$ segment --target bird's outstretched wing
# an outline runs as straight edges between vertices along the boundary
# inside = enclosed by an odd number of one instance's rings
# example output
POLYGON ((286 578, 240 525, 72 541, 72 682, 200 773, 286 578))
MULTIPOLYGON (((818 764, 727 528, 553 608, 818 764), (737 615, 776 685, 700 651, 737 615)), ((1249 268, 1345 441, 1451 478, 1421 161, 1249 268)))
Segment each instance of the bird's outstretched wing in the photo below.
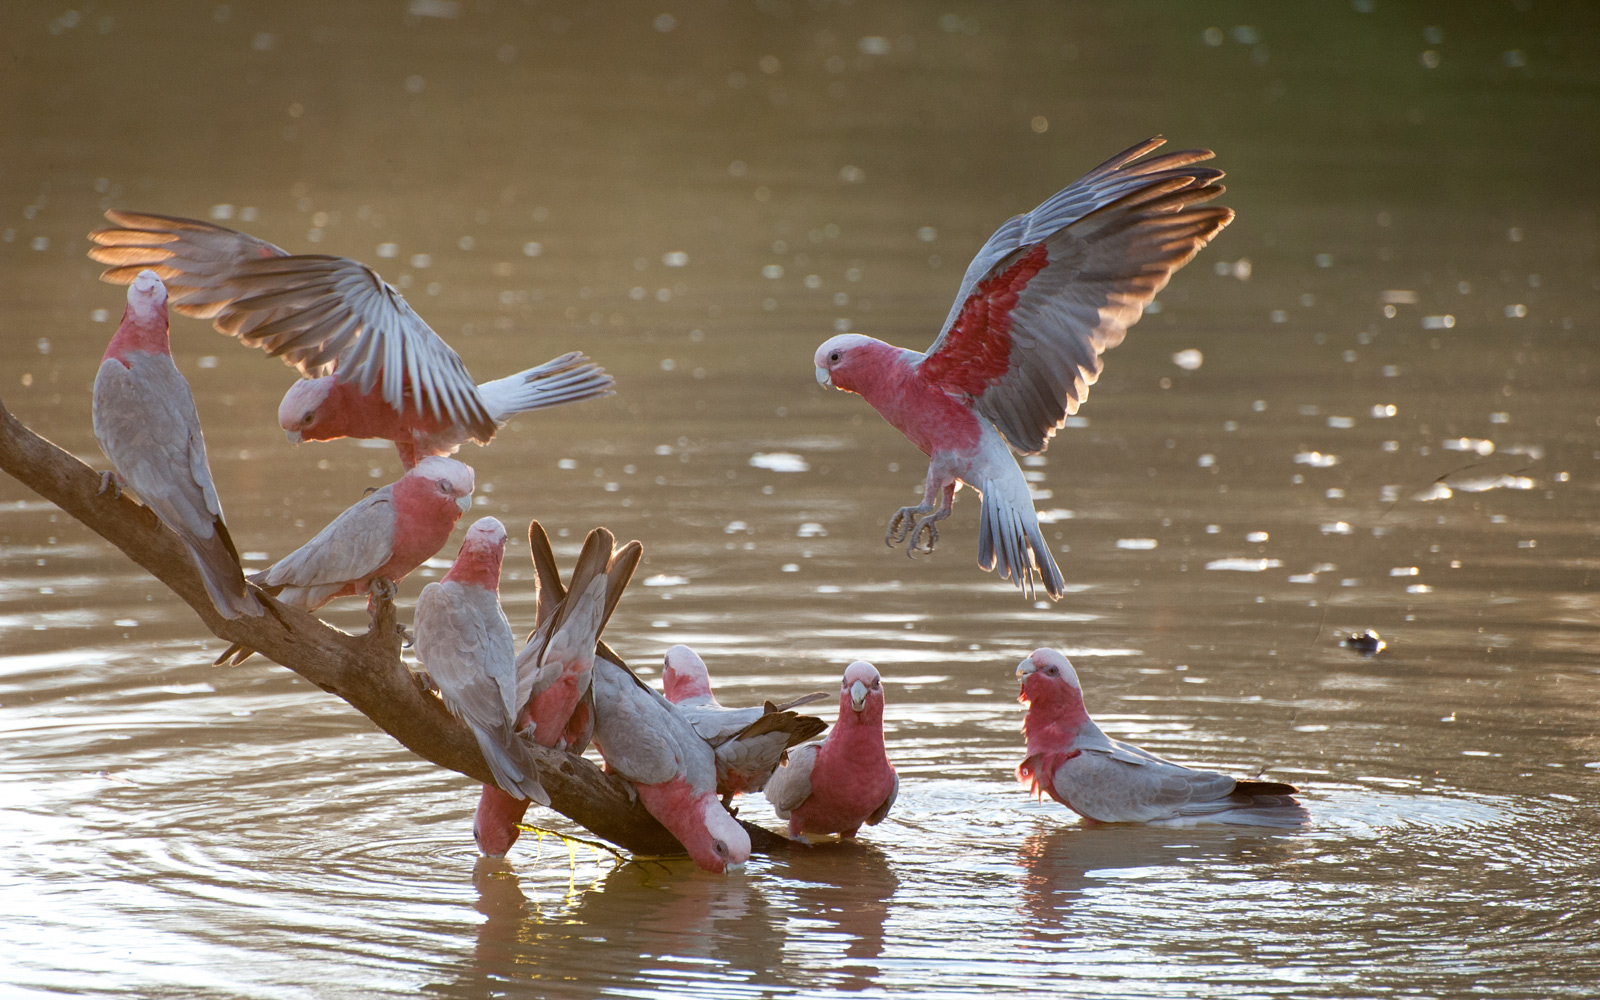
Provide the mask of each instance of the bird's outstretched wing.
POLYGON ((976 409, 995 423, 1012 447, 1024 453, 1038 453, 1083 400, 1102 369, 1101 352, 1117 345, 1173 274, 1234 218, 1230 208, 1202 205, 1223 192, 1221 170, 1193 165, 1214 156, 1209 150, 1182 151, 1139 160, 1165 141, 1155 137, 1118 154, 1025 214, 1009 220, 988 240, 968 269, 941 334, 918 365, 921 377, 971 401, 976 409))
POLYGON ((384 400, 401 413, 411 401, 418 411, 465 427, 477 441, 488 442, 497 427, 459 356, 411 308, 401 295, 368 266, 349 258, 326 255, 293 255, 260 239, 203 221, 110 209, 105 215, 116 227, 92 231, 92 259, 112 266, 101 275, 103 281, 128 285, 142 269, 153 269, 168 284, 171 307, 188 316, 213 320, 217 330, 281 358, 308 378, 333 373, 343 382, 354 382, 364 393, 379 390, 384 400))

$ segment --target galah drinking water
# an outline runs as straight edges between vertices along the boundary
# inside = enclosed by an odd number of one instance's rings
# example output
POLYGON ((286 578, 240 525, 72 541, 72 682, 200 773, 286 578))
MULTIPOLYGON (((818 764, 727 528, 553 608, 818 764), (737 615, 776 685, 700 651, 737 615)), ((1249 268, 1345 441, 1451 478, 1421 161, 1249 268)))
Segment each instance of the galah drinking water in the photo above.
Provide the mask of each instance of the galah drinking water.
POLYGON ((663 681, 666 697, 716 751, 718 791, 725 806, 739 793, 760 791, 791 748, 821 733, 827 726, 820 719, 795 713, 791 709, 826 697, 826 693, 813 693, 779 706, 769 701, 760 706, 736 709, 723 707, 712 693, 708 669, 697 653, 686 645, 674 645, 664 655, 663 681))
MULTIPOLYGON (((344 511, 304 545, 249 579, 283 603, 310 612, 338 597, 366 593, 376 580, 394 585, 442 548, 460 517, 470 508, 475 475, 469 466, 450 458, 428 456, 398 480, 374 491, 344 511)), ((218 664, 230 658, 238 664, 251 653, 237 644, 218 657, 218 664)))
POLYGON ((1108 738, 1087 714, 1078 677, 1067 658, 1054 649, 1040 648, 1020 662, 1015 672, 1022 684, 1019 699, 1028 705, 1023 727, 1027 743, 1026 756, 1016 773, 1040 797, 1047 795, 1089 819, 1104 822, 1139 822, 1172 827, 1203 823, 1292 828, 1310 823, 1309 813, 1292 797, 1298 789, 1286 783, 1239 779, 1215 772, 1192 769, 1166 760, 1130 744, 1108 738))
MULTIPOLYGON (((637 541, 614 551, 614 535, 603 527, 590 531, 574 568, 570 590, 562 586, 546 533, 536 520, 530 526, 530 544, 539 576, 537 626, 514 663, 517 730, 525 730, 536 743, 580 755, 590 742, 593 728, 592 672, 601 632, 618 602, 643 552, 637 541)), ((474 837, 482 854, 503 857, 519 838, 521 822, 532 799, 549 804, 541 785, 537 795, 515 795, 490 784, 482 788, 474 819, 474 837)))
POLYGON ((842 837, 854 837, 862 824, 875 825, 885 818, 897 798, 898 777, 886 754, 882 727, 884 696, 878 670, 866 661, 855 661, 846 668, 841 685, 838 720, 824 741, 791 750, 787 763, 776 770, 767 782, 765 794, 780 819, 787 819, 790 837, 838 833, 842 837))
POLYGON ((145 269, 131 281, 124 316, 106 351, 95 381, 92 412, 95 436, 115 470, 115 479, 136 491, 141 501, 181 538, 194 559, 213 606, 224 618, 262 615, 265 610, 246 584, 238 555, 226 526, 211 473, 192 391, 174 363, 170 348, 166 290, 157 273, 145 269))
POLYGON ((549 803, 539 781, 537 765, 516 726, 522 707, 518 697, 513 633, 499 601, 498 587, 507 535, 502 522, 487 516, 472 524, 449 571, 441 580, 426 585, 418 599, 414 619, 414 649, 450 711, 471 727, 496 783, 507 792, 549 803))
POLYGON ((280 421, 293 439, 326 440, 345 436, 393 439, 407 468, 425 456, 451 454, 465 439, 488 444, 501 424, 517 412, 612 394, 613 379, 580 354, 567 354, 541 366, 478 387, 457 354, 409 306, 399 292, 361 262, 332 255, 294 255, 263 240, 204 221, 114 210, 105 215, 116 227, 91 232, 93 260, 114 265, 100 276, 107 281, 127 284, 141 268, 151 268, 173 288, 172 307, 185 315, 212 320, 219 331, 280 357, 312 381, 330 375, 332 383, 313 381, 292 386, 280 407, 280 421))
POLYGON ((982 494, 978 562, 1031 595, 1037 581, 1052 600, 1063 596, 1065 583, 1038 525, 1027 482, 1012 453, 1040 454, 1100 375, 1103 351, 1117 345, 1167 281, 1234 217, 1230 209, 1200 204, 1222 194, 1221 171, 1192 165, 1212 157, 1210 150, 1178 152, 1139 161, 1165 141, 1155 137, 1120 153, 1028 212, 1001 225, 970 264, 939 336, 924 354, 856 334, 835 335, 815 351, 814 364, 819 384, 859 394, 931 459, 920 504, 900 509, 890 520, 884 539, 890 546, 906 541, 908 555, 933 549, 938 537, 937 522, 949 516, 958 486, 968 485, 982 494))

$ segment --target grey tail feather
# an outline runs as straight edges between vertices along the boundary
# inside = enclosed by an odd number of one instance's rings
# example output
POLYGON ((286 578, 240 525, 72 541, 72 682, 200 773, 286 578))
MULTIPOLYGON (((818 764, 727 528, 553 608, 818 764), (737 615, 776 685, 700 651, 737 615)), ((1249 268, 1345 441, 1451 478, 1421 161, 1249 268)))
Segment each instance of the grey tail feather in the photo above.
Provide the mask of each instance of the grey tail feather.
MULTIPOLYGON (((497 785, 509 794, 533 801, 543 806, 549 806, 550 800, 539 779, 537 767, 530 754, 504 745, 490 734, 475 730, 479 745, 497 785)), ((520 741, 522 737, 508 733, 510 740, 520 741)))
POLYGON ((509 377, 506 381, 520 380, 508 402, 506 416, 614 394, 614 378, 579 352, 572 352, 544 364, 509 377))
POLYGON ((1259 799, 1245 802, 1225 813, 1225 822, 1230 825, 1291 829, 1308 825, 1311 820, 1310 813, 1301 805, 1286 797, 1264 796, 1259 799))
POLYGON ((265 609, 249 589, 238 562, 223 552, 207 551, 201 545, 190 543, 189 548, 214 608, 225 618, 234 619, 244 616, 256 617, 265 614, 265 609))
POLYGON ((817 691, 807 694, 787 702, 779 704, 773 703, 769 701, 764 703, 768 712, 779 712, 786 711, 830 697, 828 692, 817 691))
POLYGON ((1242 779, 1235 782, 1234 792, 1254 796, 1286 797, 1298 793, 1297 787, 1287 783, 1266 781, 1250 779, 1242 779))
POLYGON ((999 501, 998 492, 991 481, 985 481, 980 514, 978 566, 985 570, 996 570, 1002 579, 1010 580, 1030 598, 1034 596, 1036 578, 1052 601, 1065 595, 1066 584, 1034 517, 1026 519, 999 501))

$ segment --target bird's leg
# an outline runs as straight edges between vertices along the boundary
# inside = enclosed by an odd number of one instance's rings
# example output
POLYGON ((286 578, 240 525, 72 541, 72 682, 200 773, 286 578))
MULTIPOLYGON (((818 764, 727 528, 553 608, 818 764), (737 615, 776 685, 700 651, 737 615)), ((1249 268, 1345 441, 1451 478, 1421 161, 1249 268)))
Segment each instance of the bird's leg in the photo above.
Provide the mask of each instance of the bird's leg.
POLYGON ((113 471, 100 472, 101 484, 96 496, 109 494, 110 498, 114 500, 120 496, 121 492, 120 485, 117 480, 117 474, 113 471))
MULTIPOLYGON (((888 523, 885 536, 886 545, 892 548, 910 535, 914 544, 908 548, 908 554, 915 549, 913 529, 924 519, 937 510, 941 493, 951 492, 955 484, 954 477, 945 475, 936 458, 930 464, 921 503, 913 507, 903 507, 892 516, 888 523)), ((943 516, 949 516, 947 506, 943 516)))
MULTIPOLYGON (((391 604, 398 592, 398 586, 388 577, 375 577, 369 583, 369 612, 376 619, 379 613, 381 605, 391 604)), ((413 641, 412 637, 403 624, 396 620, 395 629, 399 636, 403 648, 411 648, 413 641)))
POLYGON ((936 523, 950 516, 953 508, 953 499, 958 483, 952 480, 944 486, 938 508, 932 512, 918 519, 909 534, 908 549, 908 556, 913 555, 919 548, 922 537, 925 531, 927 535, 926 547, 921 550, 931 554, 939 537, 936 523))

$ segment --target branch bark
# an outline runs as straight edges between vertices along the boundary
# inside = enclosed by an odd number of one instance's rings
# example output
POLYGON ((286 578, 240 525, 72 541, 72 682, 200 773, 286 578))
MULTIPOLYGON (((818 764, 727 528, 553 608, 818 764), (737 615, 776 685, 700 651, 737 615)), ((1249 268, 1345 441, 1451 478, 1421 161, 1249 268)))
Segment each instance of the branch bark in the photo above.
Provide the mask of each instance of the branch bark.
MULTIPOLYGON (((212 606, 198 572, 181 541, 148 508, 124 495, 101 494, 101 474, 20 423, 0 401, 0 468, 115 546, 185 602, 218 639, 244 644, 347 702, 405 747, 425 759, 485 784, 494 779, 471 731, 431 695, 400 658, 400 634, 392 601, 374 601, 370 631, 354 636, 258 593, 270 614, 226 620, 212 606)), ((637 855, 684 854, 682 846, 640 804, 627 783, 579 756, 529 743, 538 756, 541 779, 554 809, 603 839, 637 855)), ((787 848, 791 842, 769 830, 745 822, 755 852, 766 853, 787 848)))

